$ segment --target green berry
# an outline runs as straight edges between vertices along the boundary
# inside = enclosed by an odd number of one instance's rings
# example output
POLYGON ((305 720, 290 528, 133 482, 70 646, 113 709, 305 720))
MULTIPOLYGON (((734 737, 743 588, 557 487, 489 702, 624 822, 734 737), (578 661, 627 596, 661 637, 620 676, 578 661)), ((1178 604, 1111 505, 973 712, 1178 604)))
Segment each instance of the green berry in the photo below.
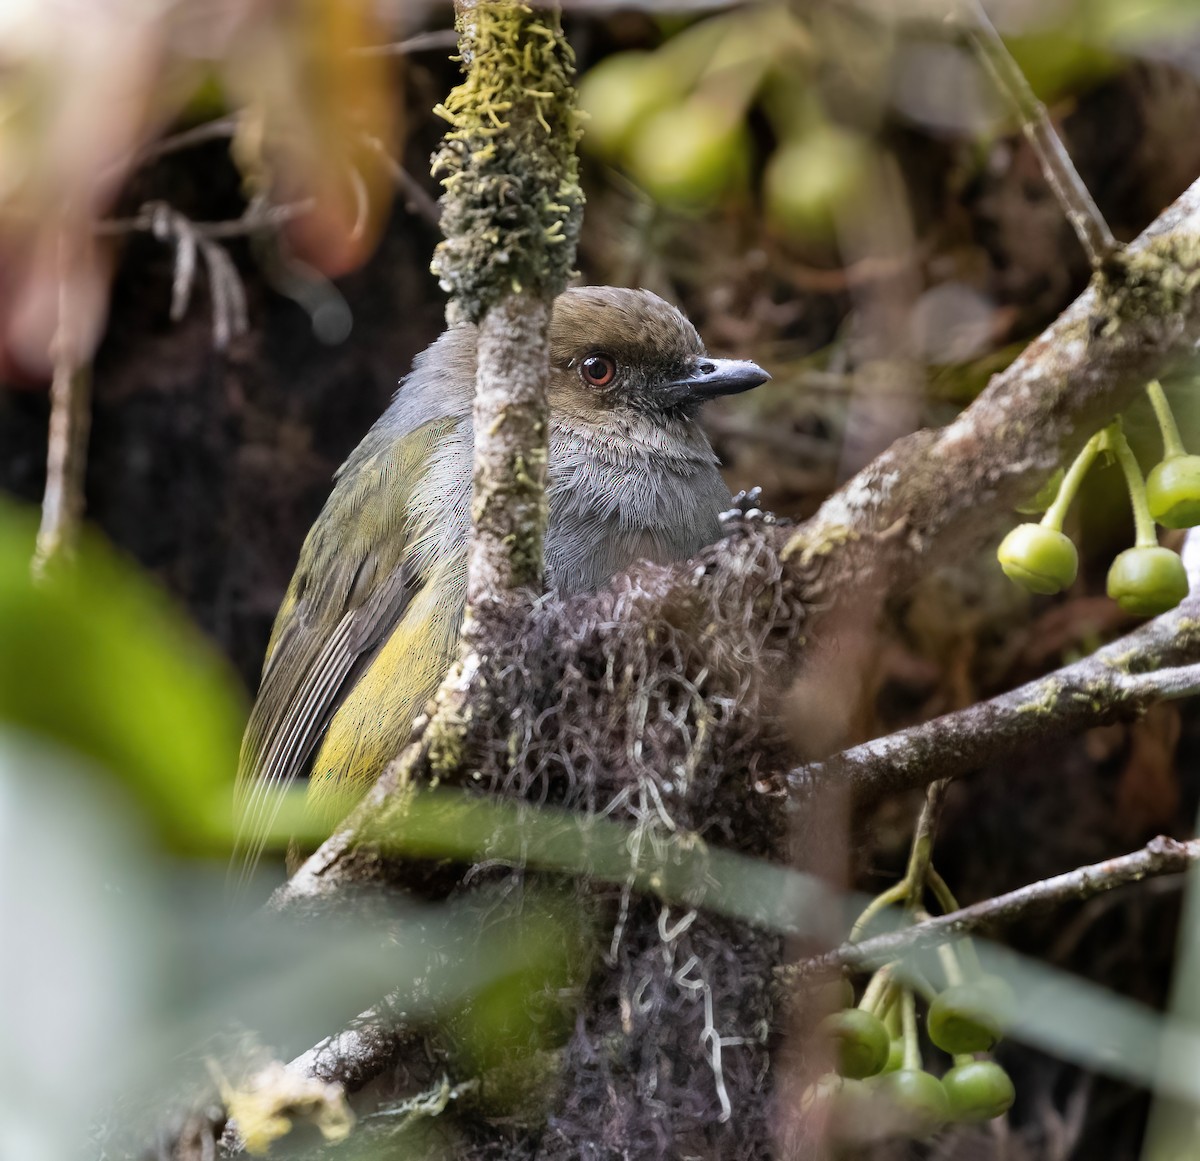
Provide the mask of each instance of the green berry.
POLYGON ((938 995, 930 1005, 928 1013, 928 1027, 930 1038, 936 1046, 951 1054, 987 1051, 998 1041, 1010 1020, 1013 1003, 1011 991, 1004 982, 995 977, 986 977, 975 982, 953 985, 938 995))
POLYGON ((1078 568, 1078 554, 1072 541, 1060 531, 1036 523, 1024 523, 1011 530, 1001 543, 997 555, 1001 568, 1011 580, 1034 593, 1049 594, 1060 592, 1074 581, 1078 568))
POLYGON ((875 1095, 885 1106, 883 1117, 888 1129, 896 1135, 920 1137, 928 1134, 950 1119, 951 1111, 945 1090, 937 1078, 922 1070, 904 1069, 880 1076, 873 1084, 875 1095))
POLYGON ((880 1072, 888 1061, 890 1038, 884 1025, 878 1017, 862 1009, 851 1008, 830 1014, 820 1023, 821 1032, 835 1041, 838 1072, 845 1077, 856 1079, 872 1076, 880 1072))
POLYGON ((855 1004, 855 995, 853 986, 847 977, 839 976, 818 984, 811 994, 810 1001, 814 1009, 821 1014, 834 1013, 841 1009, 853 1008, 855 1004))
POLYGON ((747 146, 742 123, 729 124, 721 111, 702 98, 693 98, 658 111, 637 128, 630 142, 627 156, 630 170, 649 192, 661 202, 686 207, 702 207, 713 203, 743 171, 747 146))
POLYGON ((1151 514, 1160 525, 1169 528, 1188 528, 1200 525, 1200 455, 1176 455, 1161 462, 1153 468, 1146 481, 1147 498, 1151 514))
POLYGON ((1116 557, 1109 570, 1107 581, 1107 593, 1124 611, 1141 616, 1153 616, 1174 608, 1188 595, 1189 587, 1186 571, 1178 554, 1167 548, 1155 546, 1144 546, 1127 549, 1116 557))
POLYGON ((847 205, 869 183, 872 156, 869 144, 857 134, 830 127, 823 127, 780 146, 771 157, 764 174, 765 205, 772 221, 790 233, 821 238, 833 234, 838 214, 845 212, 847 205))
POLYGON ((1002 1067, 990 1060, 968 1062, 953 1068, 944 1075, 942 1081, 953 1119, 962 1122, 974 1122, 990 1120, 1008 1111, 1015 1100, 1015 1090, 1011 1079, 1002 1067))
POLYGON ((590 150, 608 158, 614 158, 622 152, 637 129, 651 114, 677 98, 679 94, 670 66, 656 54, 645 52, 623 52, 607 57, 586 73, 579 84, 579 104, 588 115, 583 141, 590 150))

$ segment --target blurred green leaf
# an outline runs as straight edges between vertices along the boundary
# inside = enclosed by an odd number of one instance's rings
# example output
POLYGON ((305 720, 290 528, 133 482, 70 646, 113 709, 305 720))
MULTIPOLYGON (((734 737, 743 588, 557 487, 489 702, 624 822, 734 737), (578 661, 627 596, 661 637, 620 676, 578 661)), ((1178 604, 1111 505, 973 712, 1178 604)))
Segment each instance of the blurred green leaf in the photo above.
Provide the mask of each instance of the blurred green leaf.
POLYGON ((1068 26, 1056 26, 1048 29, 1006 37, 1007 46, 1018 63, 1034 91, 1041 100, 1050 102, 1098 83, 1118 70, 1120 62, 1111 52, 1081 31, 1068 26))
POLYGON ((1136 52, 1152 46, 1155 42, 1180 41, 1193 38, 1200 29, 1200 8, 1194 0, 1097 0, 1092 14, 1096 35, 1116 50, 1136 52))
POLYGON ((41 582, 31 580, 29 563, 36 529, 31 514, 4 503, 0 509, 0 720, 59 742, 91 759, 125 787, 152 817, 163 840, 175 848, 216 851, 230 844, 231 792, 245 711, 235 676, 224 661, 156 586, 92 532, 84 536, 76 561, 58 566, 41 582))
MULTIPOLYGON (((472 1071, 510 1067, 515 1060, 564 1045, 574 1024, 578 994, 575 988, 585 980, 595 938, 587 914, 570 891, 557 895, 550 890, 527 891, 531 908, 523 907, 506 922, 508 965, 501 971, 492 963, 493 977, 476 990, 451 1024, 452 1033, 472 1071)), ((520 1100, 519 1085, 506 1099, 520 1100)))

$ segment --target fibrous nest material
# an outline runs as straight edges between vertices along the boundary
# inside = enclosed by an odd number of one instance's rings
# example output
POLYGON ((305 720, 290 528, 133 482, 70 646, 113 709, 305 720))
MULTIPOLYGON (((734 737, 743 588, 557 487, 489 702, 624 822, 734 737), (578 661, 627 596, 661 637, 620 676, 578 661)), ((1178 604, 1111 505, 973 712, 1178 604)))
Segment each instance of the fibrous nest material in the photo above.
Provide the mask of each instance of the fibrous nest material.
MULTIPOLYGON (((684 849, 723 848, 772 859, 781 857, 785 838, 784 754, 770 723, 773 680, 795 671, 819 579, 783 565, 762 532, 741 531, 703 554, 685 582, 654 566, 641 566, 604 593, 562 601, 547 597, 495 644, 484 705, 475 700, 451 743, 432 747, 441 779, 506 799, 557 807, 554 818, 604 816, 627 826, 628 878, 589 878, 586 850, 570 887, 595 936, 568 1004, 556 1082, 538 1124, 498 1134, 494 1117, 468 1127, 464 1156, 755 1158, 769 1156, 770 1048, 776 1030, 770 983, 783 947, 777 934, 705 910, 699 902, 714 883, 700 879, 669 902, 641 889, 648 867, 666 865, 684 849), (746 600, 729 599, 740 587, 746 600)), ((549 875, 521 868, 497 870, 485 843, 472 870, 458 877, 452 895, 504 878, 512 900, 549 875)), ((494 923, 503 911, 488 891, 486 923, 494 923)))

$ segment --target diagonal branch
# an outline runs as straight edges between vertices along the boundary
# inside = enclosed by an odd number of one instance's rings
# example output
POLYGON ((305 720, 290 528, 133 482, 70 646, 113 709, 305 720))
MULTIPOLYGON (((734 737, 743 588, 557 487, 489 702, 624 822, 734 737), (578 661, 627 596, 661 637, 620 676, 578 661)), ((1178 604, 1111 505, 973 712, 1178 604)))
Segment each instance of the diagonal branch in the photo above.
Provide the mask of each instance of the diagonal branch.
POLYGON ((1200 596, 1192 596, 1177 609, 1071 665, 990 700, 855 747, 826 761, 797 769, 789 775, 790 786, 797 795, 795 808, 801 808, 812 788, 833 784, 845 787, 855 796, 873 798, 925 786, 937 780, 959 777, 983 765, 1089 728, 1138 716, 1154 703, 1194 695, 1200 687, 1200 596))
POLYGON ((1024 74, 1004 43, 979 0, 962 0, 964 34, 1018 117, 1023 133, 1035 152, 1051 190, 1077 235, 1094 269, 1100 268, 1119 247, 1108 225, 1073 163, 1043 104, 1037 97, 1024 74))
POLYGON ((834 598, 848 605, 873 587, 886 594, 902 591, 922 568, 979 545, 1106 421, 1126 407, 1160 368, 1175 368, 1194 359, 1200 331, 1200 186, 1198 181, 1096 276, 1087 290, 1038 338, 953 422, 938 432, 920 431, 897 442, 825 502, 814 518, 800 527, 783 551, 785 560, 820 558, 841 583, 833 587, 834 598))
POLYGON ((974 933, 992 925, 1010 923, 1036 912, 1094 896, 1150 877, 1181 873, 1200 862, 1200 838, 1182 842, 1160 835, 1139 851, 1064 873, 899 930, 844 944, 829 952, 798 963, 783 974, 794 978, 825 974, 840 968, 873 968, 912 952, 974 933))

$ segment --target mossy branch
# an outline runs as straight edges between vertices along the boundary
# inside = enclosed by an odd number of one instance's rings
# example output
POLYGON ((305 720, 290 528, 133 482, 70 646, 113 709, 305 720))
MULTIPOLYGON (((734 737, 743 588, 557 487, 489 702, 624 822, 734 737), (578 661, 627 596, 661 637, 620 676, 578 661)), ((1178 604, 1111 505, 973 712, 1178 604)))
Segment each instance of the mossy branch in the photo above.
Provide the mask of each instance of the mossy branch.
POLYGON ((433 160, 433 171, 442 181, 441 220, 446 237, 435 253, 433 269, 451 299, 447 319, 479 324, 479 354, 474 412, 475 466, 465 639, 478 637, 480 624, 515 591, 541 588, 546 515, 545 488, 549 417, 545 391, 549 365, 547 332, 552 301, 565 287, 573 267, 583 205, 575 150, 581 126, 572 86, 573 56, 556 13, 537 12, 512 0, 458 0, 456 12, 464 79, 436 110, 451 126, 433 160))
POLYGON ((511 0, 485 0, 472 4, 456 4, 464 80, 435 111, 452 125, 433 161, 433 173, 442 181, 442 224, 447 238, 438 246, 432 265, 458 316, 476 323, 506 295, 525 292, 550 300, 564 289, 573 267, 583 208, 576 147, 582 128, 572 85, 574 55, 564 37, 557 14, 535 11, 511 0))

